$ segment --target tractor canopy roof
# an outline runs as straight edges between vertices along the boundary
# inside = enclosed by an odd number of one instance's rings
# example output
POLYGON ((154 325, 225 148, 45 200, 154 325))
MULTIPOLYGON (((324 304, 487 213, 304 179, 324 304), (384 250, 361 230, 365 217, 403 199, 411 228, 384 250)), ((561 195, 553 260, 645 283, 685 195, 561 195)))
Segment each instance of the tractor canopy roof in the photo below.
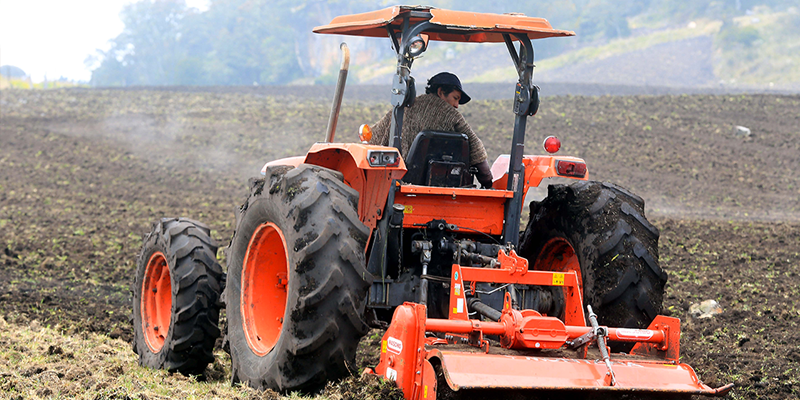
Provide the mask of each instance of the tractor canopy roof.
POLYGON ((377 37, 386 37, 388 30, 398 32, 402 30, 403 22, 407 17, 410 24, 427 20, 433 26, 424 31, 430 40, 457 42, 504 42, 503 34, 518 34, 527 35, 531 40, 551 37, 574 36, 575 32, 554 29, 546 19, 531 17, 516 13, 510 14, 477 13, 439 9, 427 6, 395 6, 375 11, 336 17, 327 25, 314 28, 314 33, 377 37))

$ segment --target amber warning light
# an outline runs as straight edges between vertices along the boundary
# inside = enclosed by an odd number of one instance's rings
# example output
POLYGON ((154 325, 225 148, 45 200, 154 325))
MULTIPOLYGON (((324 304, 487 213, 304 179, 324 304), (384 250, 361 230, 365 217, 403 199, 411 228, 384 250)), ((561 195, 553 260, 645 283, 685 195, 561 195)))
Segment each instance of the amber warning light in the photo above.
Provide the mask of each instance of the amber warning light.
POLYGON ((362 143, 367 143, 371 140, 372 136, 372 132, 370 127, 366 124, 362 124, 359 128, 358 132, 359 138, 360 139, 362 143))
POLYGON ((545 151, 552 154, 558 152, 560 148, 561 144, 560 140, 554 136, 548 136, 543 143, 543 147, 545 151))

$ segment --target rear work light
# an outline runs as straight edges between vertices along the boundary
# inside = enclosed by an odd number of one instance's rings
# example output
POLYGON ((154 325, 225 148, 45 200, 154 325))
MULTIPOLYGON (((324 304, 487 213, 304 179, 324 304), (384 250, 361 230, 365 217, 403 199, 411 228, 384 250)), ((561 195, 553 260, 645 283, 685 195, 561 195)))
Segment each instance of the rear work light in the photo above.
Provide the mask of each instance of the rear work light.
POLYGON ((368 151, 368 162, 370 166, 375 167, 391 167, 398 166, 400 161, 400 157, 398 151, 368 151))
POLYGON ((582 178, 586 175, 586 164, 581 162, 570 161, 562 160, 556 160, 556 167, 558 175, 582 178))

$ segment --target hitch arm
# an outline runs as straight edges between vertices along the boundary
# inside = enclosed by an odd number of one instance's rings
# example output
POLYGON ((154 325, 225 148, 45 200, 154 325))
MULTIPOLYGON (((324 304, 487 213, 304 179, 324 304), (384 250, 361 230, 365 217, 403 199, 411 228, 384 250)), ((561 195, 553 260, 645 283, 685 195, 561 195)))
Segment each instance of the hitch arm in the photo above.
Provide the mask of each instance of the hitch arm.
POLYGON ((616 378, 613 370, 611 366, 610 358, 608 353, 608 349, 606 345, 606 339, 608 335, 608 329, 605 327, 599 327, 597 320, 597 316, 593 312, 591 305, 587 305, 588 312, 593 334, 596 338, 598 347, 608 370, 606 382, 610 386, 614 386, 616 382, 616 378))

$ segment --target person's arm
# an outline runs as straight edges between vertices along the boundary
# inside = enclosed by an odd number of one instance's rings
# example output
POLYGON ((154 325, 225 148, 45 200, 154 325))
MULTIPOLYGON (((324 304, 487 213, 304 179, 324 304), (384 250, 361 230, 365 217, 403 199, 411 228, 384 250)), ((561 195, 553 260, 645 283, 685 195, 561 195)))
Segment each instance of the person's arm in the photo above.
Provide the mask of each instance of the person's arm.
POLYGON ((477 168, 478 172, 476 174, 477 179, 481 184, 482 188, 487 189, 492 187, 493 179, 490 166, 489 167, 488 159, 484 159, 483 161, 473 166, 477 168))

